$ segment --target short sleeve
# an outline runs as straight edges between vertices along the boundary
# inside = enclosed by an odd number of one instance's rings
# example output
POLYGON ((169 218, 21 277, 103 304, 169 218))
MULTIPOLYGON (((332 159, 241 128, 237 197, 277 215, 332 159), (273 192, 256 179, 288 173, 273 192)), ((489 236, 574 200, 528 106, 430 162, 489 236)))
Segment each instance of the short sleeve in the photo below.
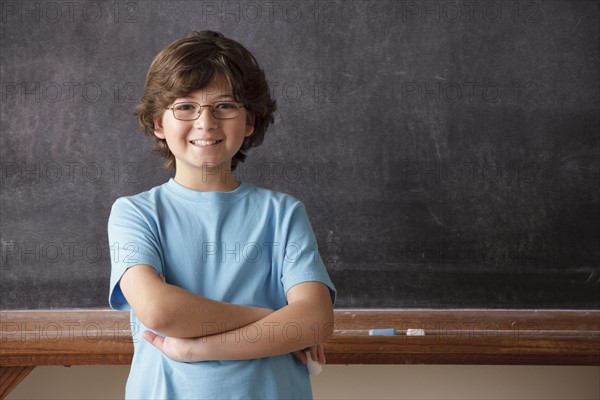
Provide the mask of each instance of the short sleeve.
POLYGON ((112 308, 118 310, 129 310, 130 306, 124 296, 119 285, 120 278, 128 268, 136 265, 145 264, 155 268, 158 273, 163 273, 163 269, 160 254, 160 249, 151 217, 146 215, 127 198, 120 198, 113 204, 108 222, 108 236, 111 255, 111 270, 109 292, 109 303, 112 308))
POLYGON ((304 205, 299 202, 293 208, 289 222, 286 238, 285 249, 283 253, 283 271, 282 282, 285 293, 292 287, 302 282, 315 281, 325 284, 329 289, 333 304, 336 298, 336 290, 328 274, 324 264, 319 254, 317 242, 307 214, 304 205))

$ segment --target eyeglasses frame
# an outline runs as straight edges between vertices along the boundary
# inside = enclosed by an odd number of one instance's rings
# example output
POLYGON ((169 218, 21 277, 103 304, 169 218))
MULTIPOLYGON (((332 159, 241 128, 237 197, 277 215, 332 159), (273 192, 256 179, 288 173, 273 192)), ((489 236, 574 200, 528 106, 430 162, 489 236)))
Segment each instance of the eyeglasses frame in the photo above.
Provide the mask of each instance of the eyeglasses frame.
POLYGON ((203 113, 204 107, 209 107, 211 110, 211 114, 215 119, 222 120, 227 120, 237 118, 239 115, 239 108, 237 116, 226 118, 220 118, 215 116, 214 105, 220 103, 232 103, 236 104, 241 108, 245 108, 245 104, 233 101, 218 101, 214 103, 202 105, 196 102, 190 101, 184 101, 180 102, 174 103, 172 107, 166 107, 167 110, 172 110, 173 116, 176 119, 180 121, 196 121, 201 115, 203 113), (194 104, 201 108, 199 113, 198 111, 197 117, 193 119, 188 119, 184 120, 180 119, 175 116, 175 106, 183 103, 194 104))

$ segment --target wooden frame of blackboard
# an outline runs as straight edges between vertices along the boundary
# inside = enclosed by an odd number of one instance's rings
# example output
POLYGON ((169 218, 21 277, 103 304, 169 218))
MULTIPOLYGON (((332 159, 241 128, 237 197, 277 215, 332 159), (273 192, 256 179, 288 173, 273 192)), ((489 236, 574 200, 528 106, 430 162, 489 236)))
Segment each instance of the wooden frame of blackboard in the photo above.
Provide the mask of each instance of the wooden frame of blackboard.
MULTIPOLYGON (((600 365, 600 310, 458 310, 409 309, 405 310, 342 309, 335 311, 334 335, 326 345, 328 362, 334 364, 509 364, 566 365, 600 365), (369 335, 369 329, 394 328, 398 335, 391 337, 369 335), (406 329, 423 329, 426 336, 405 336, 406 329)), ((0 311, 1 331, 0 366, 75 365, 100 364, 126 364, 130 362, 133 350, 128 313, 108 310, 25 310, 23 311, 0 311)))
MULTIPOLYGON (((600 310, 549 310, 419 309, 337 309, 335 313, 334 335, 326 345, 328 364, 460 364, 483 365, 600 365, 600 310), (369 336, 369 329, 394 328, 397 336, 369 336), (406 329, 422 329, 425 336, 406 336, 406 329)), ((0 363, 0 396, 6 395, 38 365, 70 365, 127 364, 131 362, 133 350, 128 313, 108 310, 19 310, 0 312, 1 332, 0 363)))

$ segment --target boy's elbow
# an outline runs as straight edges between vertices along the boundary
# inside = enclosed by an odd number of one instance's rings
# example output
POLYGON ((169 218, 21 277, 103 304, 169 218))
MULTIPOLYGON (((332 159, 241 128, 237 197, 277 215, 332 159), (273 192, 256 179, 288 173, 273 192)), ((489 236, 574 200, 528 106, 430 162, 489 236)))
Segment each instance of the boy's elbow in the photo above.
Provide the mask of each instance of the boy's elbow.
POLYGON ((309 307, 313 310, 319 310, 315 315, 318 326, 318 335, 314 338, 317 339, 314 344, 324 343, 330 340, 334 332, 334 314, 332 301, 328 289, 324 285, 319 287, 319 291, 311 301, 309 307))
POLYGON ((151 330, 159 333, 163 333, 167 332, 172 324, 172 312, 169 312, 163 304, 147 304, 143 309, 136 312, 137 316, 144 325, 151 330))
POLYGON ((130 268, 122 276, 120 282, 120 286, 123 293, 138 319, 148 328, 154 331, 163 332, 172 324, 173 314, 173 310, 168 308, 172 307, 167 300, 169 292, 163 278, 161 278, 153 267, 141 264, 130 268))
POLYGON ((308 309, 313 310, 313 319, 310 323, 310 329, 313 333, 311 343, 307 343, 306 346, 325 343, 330 340, 334 332, 334 316, 333 307, 329 301, 329 304, 317 303, 319 304, 311 303, 308 304, 308 309))

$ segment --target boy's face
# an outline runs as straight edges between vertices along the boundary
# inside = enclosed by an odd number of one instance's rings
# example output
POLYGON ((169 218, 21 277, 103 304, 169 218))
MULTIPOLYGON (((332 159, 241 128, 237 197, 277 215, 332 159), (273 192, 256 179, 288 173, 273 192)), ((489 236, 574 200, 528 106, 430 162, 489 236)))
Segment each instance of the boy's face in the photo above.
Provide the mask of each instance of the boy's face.
MULTIPOLYGON (((176 175, 201 176, 203 168, 225 167, 230 172, 231 160, 241 147, 244 138, 252 134, 254 130, 254 116, 243 107, 239 108, 239 116, 229 119, 215 119, 210 107, 203 107, 202 112, 196 120, 190 121, 183 121, 175 118, 172 109, 165 110, 162 115, 154 119, 156 136, 165 140, 176 161, 176 175)), ((225 76, 217 75, 208 86, 190 93, 187 97, 176 99, 169 107, 182 102, 190 102, 202 105, 212 105, 218 102, 237 102, 225 76)))

